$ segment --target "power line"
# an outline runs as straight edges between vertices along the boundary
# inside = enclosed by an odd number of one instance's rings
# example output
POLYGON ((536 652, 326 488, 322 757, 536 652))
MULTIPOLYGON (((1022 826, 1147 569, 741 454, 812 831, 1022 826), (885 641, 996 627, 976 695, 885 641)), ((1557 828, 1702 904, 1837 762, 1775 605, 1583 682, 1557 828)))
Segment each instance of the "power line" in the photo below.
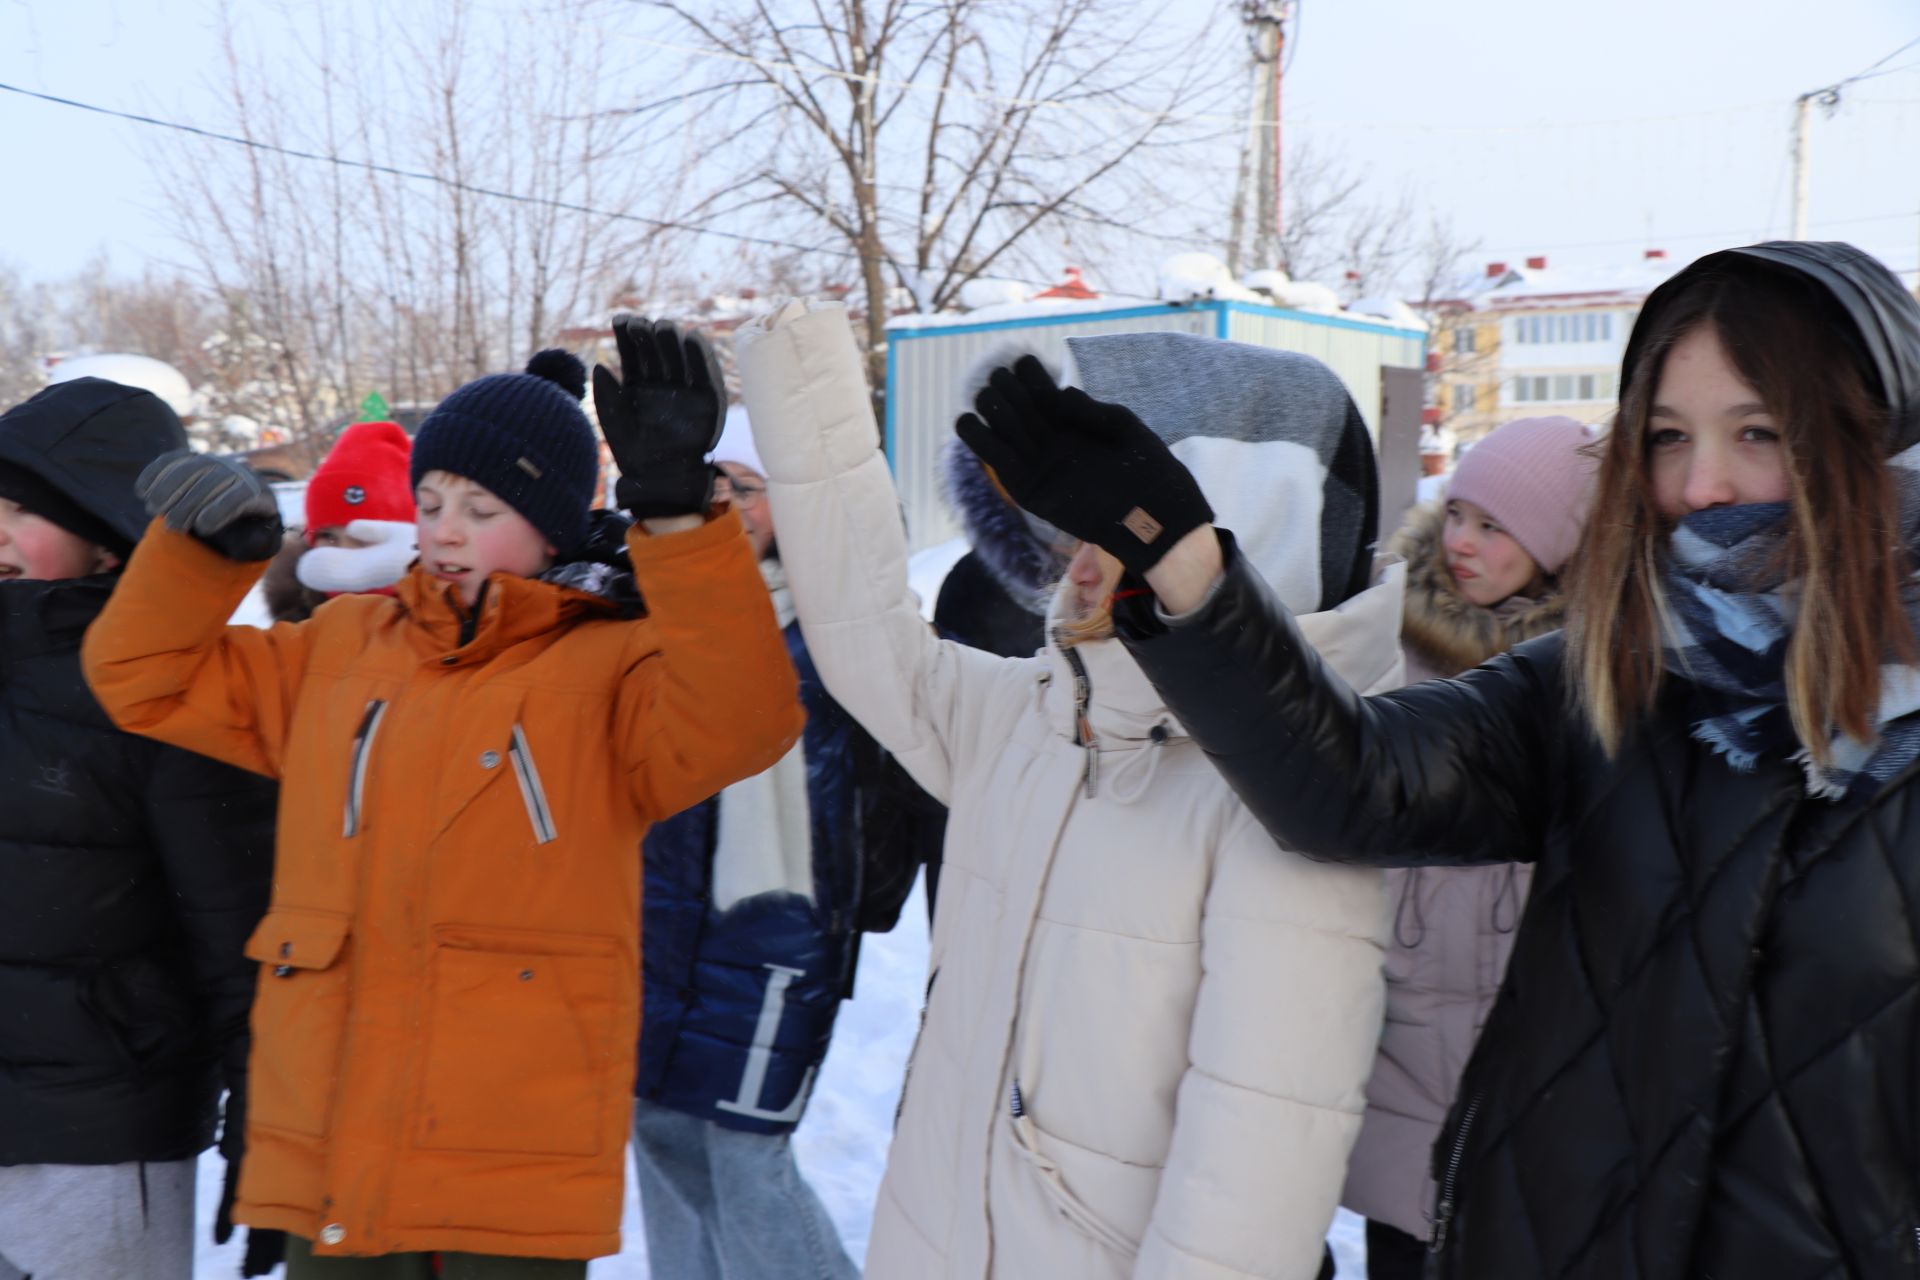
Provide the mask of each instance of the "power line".
POLYGON ((852 251, 730 231, 618 211, 605 210, 554 198, 533 196, 481 186, 428 172, 279 145, 193 125, 97 105, 0 82, 0 90, 61 106, 268 153, 331 164, 335 166, 433 184, 469 194, 649 226, 665 230, 676 230, 766 247, 859 260, 864 256, 852 251))
MULTIPOLYGON (((618 211, 605 210, 565 200, 506 191, 465 182, 434 173, 285 146, 194 125, 113 108, 0 82, 0 91, 85 112, 263 152, 432 184, 479 196, 760 246, 834 257, 849 261, 864 261, 868 257, 855 251, 730 231, 618 211)), ((1820 227, 1837 227, 1908 219, 1917 216, 1911 211, 1819 222, 1820 227)), ((1534 246, 1545 251, 1642 245, 1642 238, 1534 246)), ((1673 234, 1662 238, 1675 241, 1740 238, 1747 233, 1741 230, 1673 234)), ((1017 279, 1012 282, 1043 288, 1052 283, 1017 279)), ((891 267, 891 259, 877 256, 872 260, 891 267)))
MULTIPOLYGON (((1035 110, 1055 110, 1080 115, 1107 115, 1147 121, 1211 125, 1234 129, 1273 128, 1276 122, 1269 116, 1163 110, 1129 106, 1066 102, 1051 98, 1010 96, 959 87, 932 85, 842 69, 819 63, 774 59, 626 32, 595 23, 569 20, 566 26, 686 56, 750 66, 762 72, 783 71, 826 77, 852 83, 1035 110)), ((1692 111, 1576 121, 1543 121, 1518 124, 1475 123, 1445 124, 1422 121, 1387 121, 1287 118, 1281 121, 1286 129, 1392 132, 1451 135, 1495 135, 1595 129, 1658 124, 1778 110, 1778 102, 1756 102, 1692 111)), ((662 105, 657 102, 646 107, 605 111, 599 115, 636 114, 662 105)), ((1891 68, 1883 75, 1910 68, 1891 68)))

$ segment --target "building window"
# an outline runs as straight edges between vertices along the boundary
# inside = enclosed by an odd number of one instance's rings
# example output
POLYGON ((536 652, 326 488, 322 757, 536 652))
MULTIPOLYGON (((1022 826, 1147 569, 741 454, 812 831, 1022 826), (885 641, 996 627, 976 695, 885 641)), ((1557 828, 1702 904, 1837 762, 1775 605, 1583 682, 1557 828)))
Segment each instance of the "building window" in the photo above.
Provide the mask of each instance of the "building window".
POLYGON ((1572 400, 1574 393, 1574 379, 1572 375, 1562 374, 1553 376, 1552 383, 1552 401, 1558 403, 1564 403, 1572 400))
POLYGON ((1452 396, 1453 412, 1461 414, 1474 412, 1476 399, 1475 388, 1469 385, 1457 385, 1452 388, 1452 396))
POLYGON ((1463 326, 1455 329, 1453 336, 1454 340, 1454 353, 1459 354, 1473 354, 1476 349, 1476 337, 1475 330, 1470 326, 1463 326))
POLYGON ((1581 401, 1592 401, 1596 399, 1595 388, 1595 375, 1589 374, 1578 375, 1578 391, 1577 398, 1581 401))

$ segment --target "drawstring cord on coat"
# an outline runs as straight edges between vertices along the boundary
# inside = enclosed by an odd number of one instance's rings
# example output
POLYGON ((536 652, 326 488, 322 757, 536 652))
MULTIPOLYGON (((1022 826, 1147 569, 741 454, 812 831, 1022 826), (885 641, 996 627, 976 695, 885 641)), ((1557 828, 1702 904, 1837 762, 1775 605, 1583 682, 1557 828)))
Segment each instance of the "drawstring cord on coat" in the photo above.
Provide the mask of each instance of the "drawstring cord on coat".
POLYGON ((1502 885, 1492 906, 1490 922, 1495 932, 1505 934, 1513 932, 1517 927, 1520 911, 1520 902, 1517 882, 1518 878, 1518 863, 1509 862, 1506 866, 1502 885), (1502 904, 1507 904, 1504 925, 1502 904))
POLYGON ((1171 734, 1166 722, 1162 722, 1153 726, 1149 733, 1149 745, 1145 750, 1132 756, 1113 773, 1110 780, 1110 793, 1115 801, 1123 805, 1130 805, 1141 799, 1150 788, 1154 780, 1163 750, 1171 734), (1148 764, 1139 785, 1128 791, 1121 786, 1121 781, 1133 771, 1141 755, 1147 756, 1148 764))
POLYGON ((1411 868, 1403 880, 1401 895, 1395 911, 1394 934, 1395 943, 1403 949, 1418 948, 1424 942, 1426 927, 1418 893, 1421 868, 1411 868), (1404 927, 1410 908, 1414 932, 1408 935, 1404 927))

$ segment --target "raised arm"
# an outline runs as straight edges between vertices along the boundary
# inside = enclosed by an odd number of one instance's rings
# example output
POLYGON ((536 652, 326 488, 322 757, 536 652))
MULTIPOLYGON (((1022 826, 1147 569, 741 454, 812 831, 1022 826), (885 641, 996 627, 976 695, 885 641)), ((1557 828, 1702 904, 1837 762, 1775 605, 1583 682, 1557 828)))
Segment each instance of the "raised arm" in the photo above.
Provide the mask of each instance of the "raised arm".
POLYGON ((1009 660, 939 640, 923 619, 908 585, 906 540, 897 496, 881 450, 861 363, 843 308, 794 303, 742 330, 738 338, 743 393, 759 453, 766 463, 775 527, 808 649, 831 695, 938 800, 949 801, 954 766, 979 739, 989 700, 981 696, 1009 670, 1009 660))
POLYGON ((1319 659, 1282 603, 1221 534, 1222 573, 1195 611, 1167 623, 1145 602, 1122 614, 1121 637, 1171 708, 1275 840, 1315 856, 1379 865, 1462 864, 1532 858, 1545 836, 1555 727, 1563 715, 1558 635, 1531 642, 1456 680, 1427 682, 1398 692, 1362 699, 1319 659))
POLYGON ((718 440, 726 413, 718 363, 704 335, 623 313, 612 319, 621 371, 598 365, 592 379, 600 425, 620 471, 615 498, 640 521, 626 535, 635 578, 648 607, 648 619, 632 626, 616 708, 615 742, 636 802, 649 820, 659 821, 775 764, 798 738, 803 722, 797 680, 743 525, 731 507, 712 508, 715 470, 705 457, 718 440))
POLYGON ((617 706, 617 749, 622 752, 636 801, 650 820, 661 820, 775 764, 797 740, 804 721, 796 678, 747 538, 737 515, 729 507, 693 530, 652 537, 637 527, 627 535, 636 581, 648 605, 648 619, 638 624, 617 706))
POLYGON ((305 624, 280 624, 267 631, 226 622, 265 567, 265 557, 252 563, 230 559, 191 534, 170 530, 157 519, 143 538, 105 608, 89 628, 82 647, 83 671, 98 700, 119 727, 268 776, 279 776, 296 694, 308 659, 305 624))

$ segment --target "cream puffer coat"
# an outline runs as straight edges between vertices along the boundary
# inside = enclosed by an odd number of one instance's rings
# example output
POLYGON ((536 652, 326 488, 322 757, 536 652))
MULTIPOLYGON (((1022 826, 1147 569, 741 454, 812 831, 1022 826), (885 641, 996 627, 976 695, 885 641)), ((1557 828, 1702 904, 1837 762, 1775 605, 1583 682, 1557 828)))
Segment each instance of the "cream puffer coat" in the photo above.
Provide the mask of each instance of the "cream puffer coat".
MULTIPOLYGON (((742 331, 739 366, 797 609, 811 652, 832 694, 951 811, 924 1014, 871 1234, 866 1274, 886 1280, 1314 1277, 1357 1129, 1382 1016, 1387 907, 1380 877, 1282 853, 1251 819, 1116 641, 1010 660, 936 639, 909 594, 900 510, 877 439, 860 362, 843 311, 792 305, 742 331)), ((1401 683, 1399 568, 1337 611, 1302 620, 1313 642, 1358 690, 1383 690, 1401 683)))

